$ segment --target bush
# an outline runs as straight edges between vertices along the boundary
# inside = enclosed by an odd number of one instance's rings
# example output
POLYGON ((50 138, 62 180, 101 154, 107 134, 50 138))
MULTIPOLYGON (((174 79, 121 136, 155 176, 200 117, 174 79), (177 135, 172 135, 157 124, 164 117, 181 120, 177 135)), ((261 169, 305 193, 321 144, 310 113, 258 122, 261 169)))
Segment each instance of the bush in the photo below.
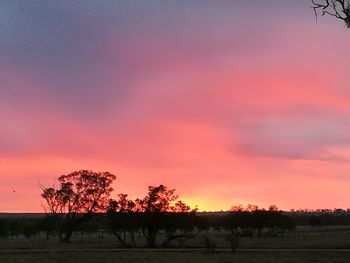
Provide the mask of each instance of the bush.
POLYGON ((0 237, 5 238, 7 238, 9 233, 9 227, 8 223, 4 220, 0 220, 0 237))
POLYGON ((215 241, 211 240, 209 236, 204 236, 203 241, 204 241, 204 245, 207 250, 208 251, 212 253, 215 252, 216 246, 216 245, 215 241))
POLYGON ((33 236, 35 236, 38 232, 38 230, 35 225, 29 224, 28 224, 23 227, 23 235, 28 239, 29 239, 33 236))
POLYGON ((229 242, 231 250, 233 251, 231 252, 235 252, 235 251, 238 247, 239 241, 239 239, 238 235, 237 235, 230 234, 226 236, 226 240, 229 242))

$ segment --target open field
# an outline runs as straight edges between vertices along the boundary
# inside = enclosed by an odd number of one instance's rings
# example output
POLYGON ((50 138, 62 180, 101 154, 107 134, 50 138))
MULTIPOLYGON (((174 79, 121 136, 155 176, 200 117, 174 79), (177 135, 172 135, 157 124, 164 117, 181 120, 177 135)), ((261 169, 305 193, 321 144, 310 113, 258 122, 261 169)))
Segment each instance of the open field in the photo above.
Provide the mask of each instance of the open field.
POLYGON ((195 251, 181 252, 177 251, 171 252, 139 251, 111 252, 74 252, 58 253, 54 252, 50 253, 1 254, 0 255, 0 262, 13 263, 34 263, 38 262, 43 263, 60 262, 91 263, 110 263, 119 262, 132 263, 152 262, 157 263, 164 262, 180 262, 184 263, 189 262, 219 262, 223 263, 234 262, 249 263, 258 262, 265 263, 304 262, 308 263, 315 262, 326 263, 339 262, 349 262, 350 255, 350 251, 337 251, 333 250, 319 251, 275 251, 271 250, 261 251, 245 251, 233 253, 228 252, 212 253, 201 251, 195 251))
POLYGON ((266 238, 240 238, 238 248, 234 253, 229 249, 229 245, 225 238, 229 232, 212 230, 207 232, 200 233, 195 240, 191 240, 186 243, 186 247, 178 247, 163 249, 120 249, 117 241, 111 234, 105 234, 102 239, 100 235, 82 235, 76 234, 70 244, 59 244, 56 239, 47 240, 42 236, 37 236, 30 239, 19 237, 4 239, 0 239, 0 262, 12 263, 57 262, 95 263, 104 262, 175 262, 247 262, 326 262, 349 262, 350 254, 350 227, 298 227, 295 231, 288 233, 284 237, 266 238), (206 235, 216 242, 216 249, 209 253, 203 246, 202 238, 206 235))
MULTIPOLYGON (((251 238, 247 237, 240 237, 238 243, 238 248, 258 248, 275 249, 279 248, 300 249, 311 248, 320 249, 350 249, 350 226, 329 226, 327 227, 297 227, 295 231, 287 233, 282 237, 255 237, 251 238)), ((40 235, 28 239, 23 236, 11 237, 4 239, 0 239, 0 250, 33 249, 111 249, 120 248, 120 245, 115 237, 109 233, 100 234, 96 233, 92 234, 83 234, 77 233, 73 236, 71 244, 62 244, 58 243, 57 238, 51 237, 48 241, 43 233, 40 235)), ((229 248, 230 244, 227 239, 231 234, 227 231, 219 231, 212 230, 200 232, 194 239, 187 240, 183 243, 174 242, 172 246, 178 248, 204 248, 203 240, 205 236, 210 238, 215 244, 217 248, 229 248)), ((139 236, 139 244, 143 244, 143 239, 139 236)))

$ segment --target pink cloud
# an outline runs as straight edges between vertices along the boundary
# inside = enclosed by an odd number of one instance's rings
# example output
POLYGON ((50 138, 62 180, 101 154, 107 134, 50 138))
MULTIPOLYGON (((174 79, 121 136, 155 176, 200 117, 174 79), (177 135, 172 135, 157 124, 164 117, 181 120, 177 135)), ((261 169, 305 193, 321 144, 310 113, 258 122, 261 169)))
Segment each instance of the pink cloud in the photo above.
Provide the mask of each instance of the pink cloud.
POLYGON ((108 170, 118 175, 117 192, 127 192, 133 197, 143 196, 148 185, 165 184, 176 189, 184 199, 203 210, 214 209, 227 209, 234 204, 251 202, 266 206, 274 202, 283 208, 316 207, 346 207, 349 202, 346 193, 348 186, 350 139, 348 135, 350 116, 350 99, 347 87, 349 62, 345 55, 349 36, 340 28, 332 24, 317 28, 311 19, 286 19, 280 24, 274 20, 261 18, 262 24, 259 28, 254 21, 245 20, 243 24, 237 24, 234 17, 227 12, 221 17, 219 12, 209 21, 212 11, 204 10, 191 20, 191 16, 181 13, 190 26, 174 17, 168 23, 170 30, 159 24, 155 25, 150 16, 143 28, 136 24, 122 30, 109 20, 100 25, 99 39, 94 39, 91 51, 84 66, 76 65, 77 71, 56 67, 45 69, 7 63, 1 66, 0 129, 0 175, 3 183, 0 187, 1 211, 41 210, 38 183, 51 184, 57 176, 78 169, 108 170), (17 196, 10 191, 12 187, 16 188, 17 196))

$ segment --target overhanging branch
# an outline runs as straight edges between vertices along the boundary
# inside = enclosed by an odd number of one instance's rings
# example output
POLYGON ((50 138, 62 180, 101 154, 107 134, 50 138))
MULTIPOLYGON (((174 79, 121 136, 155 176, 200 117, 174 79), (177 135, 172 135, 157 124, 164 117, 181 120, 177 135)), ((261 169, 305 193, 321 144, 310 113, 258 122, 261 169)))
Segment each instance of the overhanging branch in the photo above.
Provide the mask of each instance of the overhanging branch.
POLYGON ((350 0, 311 0, 312 4, 313 4, 312 8, 314 12, 316 19, 316 23, 319 14, 323 16, 327 14, 343 21, 348 28, 350 28, 350 0))

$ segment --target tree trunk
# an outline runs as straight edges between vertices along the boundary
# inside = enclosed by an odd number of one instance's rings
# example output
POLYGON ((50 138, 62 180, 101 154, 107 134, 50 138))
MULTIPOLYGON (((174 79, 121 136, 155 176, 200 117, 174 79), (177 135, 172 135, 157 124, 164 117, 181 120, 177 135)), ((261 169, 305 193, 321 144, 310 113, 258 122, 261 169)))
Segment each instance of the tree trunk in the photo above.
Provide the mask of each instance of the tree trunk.
POLYGON ((132 246, 126 242, 125 234, 124 236, 124 240, 118 232, 113 232, 113 233, 116 237, 123 247, 127 248, 131 248, 132 246))

